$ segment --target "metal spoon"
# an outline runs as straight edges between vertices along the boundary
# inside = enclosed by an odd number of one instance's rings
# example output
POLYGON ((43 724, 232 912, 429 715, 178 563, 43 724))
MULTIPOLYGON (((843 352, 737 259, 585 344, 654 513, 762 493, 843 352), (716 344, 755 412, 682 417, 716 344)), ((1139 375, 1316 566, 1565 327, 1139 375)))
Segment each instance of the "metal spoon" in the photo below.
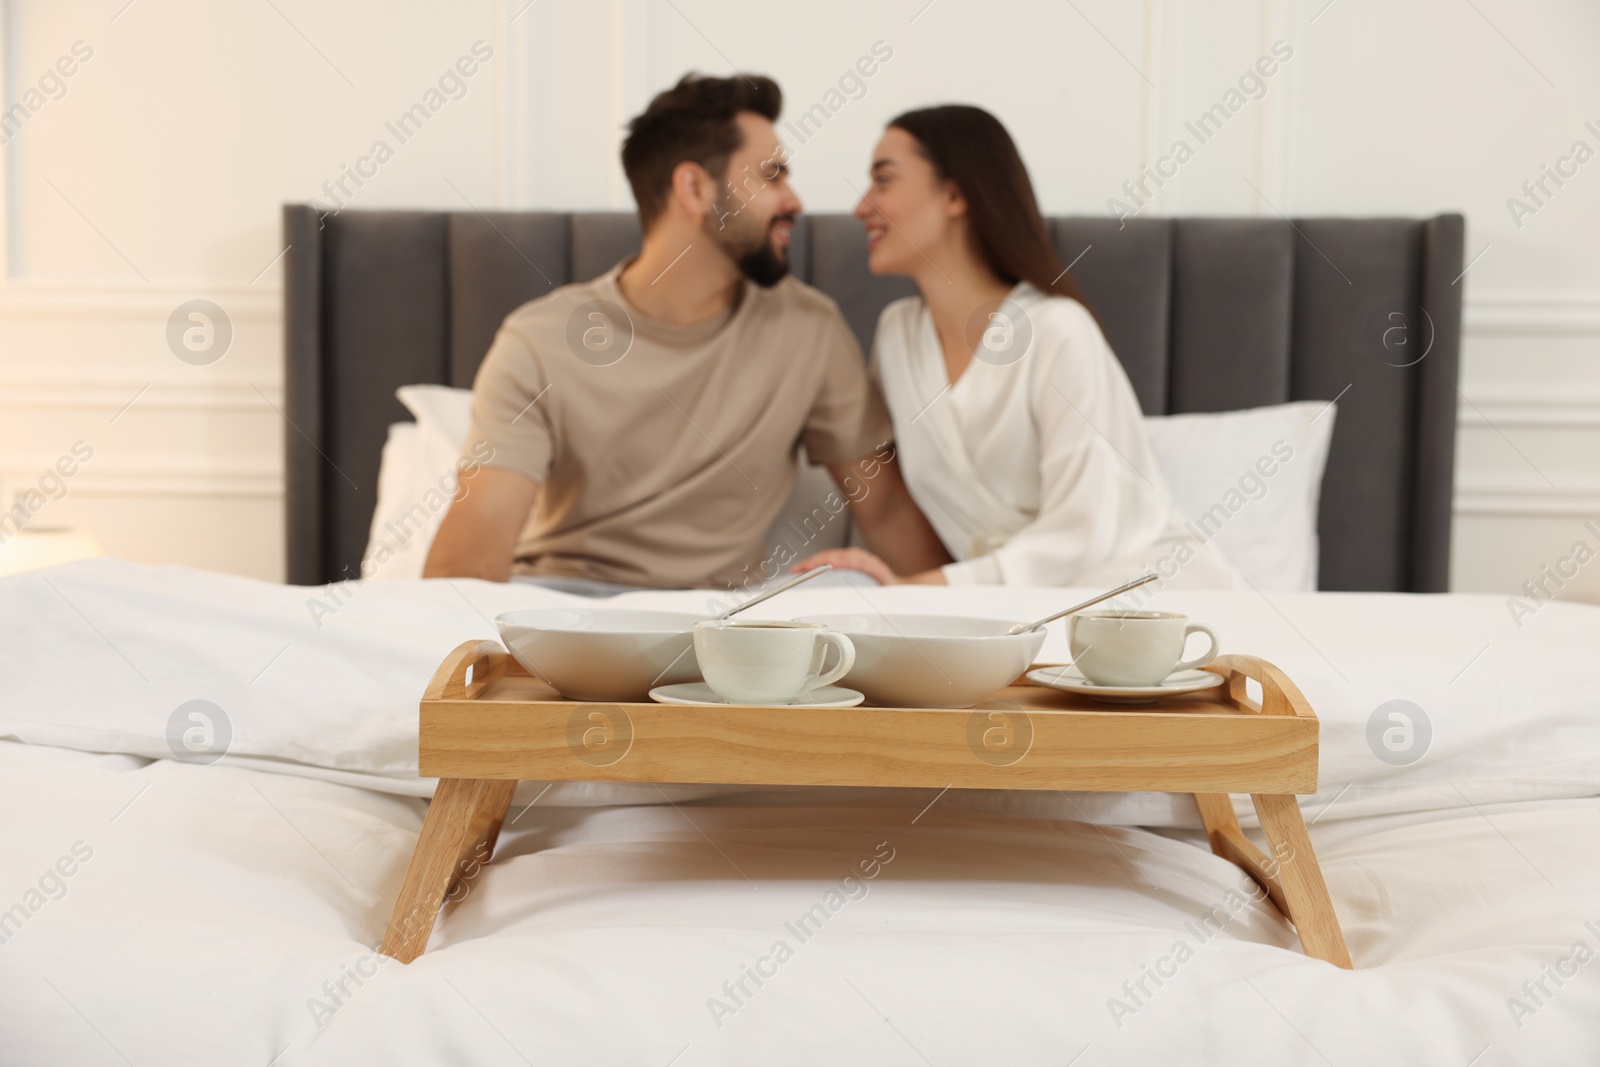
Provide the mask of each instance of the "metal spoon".
POLYGON ((1101 594, 1065 610, 1048 616, 1030 624, 1018 624, 1007 631, 1010 636, 1039 629, 1048 623, 1104 601, 1157 579, 1157 575, 1152 572, 1108 592, 1101 594))
POLYGON ((712 621, 724 620, 735 614, 833 569, 832 564, 822 564, 757 595, 712 617, 712 621))

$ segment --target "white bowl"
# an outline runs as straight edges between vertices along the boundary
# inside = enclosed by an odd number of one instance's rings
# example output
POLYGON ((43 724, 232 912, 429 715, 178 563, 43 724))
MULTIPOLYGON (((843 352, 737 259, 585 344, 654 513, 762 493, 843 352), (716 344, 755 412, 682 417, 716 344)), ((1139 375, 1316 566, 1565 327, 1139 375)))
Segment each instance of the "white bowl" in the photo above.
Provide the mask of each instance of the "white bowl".
POLYGON ((1045 639, 1044 629, 1016 635, 1006 633, 1016 621, 954 616, 873 613, 808 616, 795 621, 819 623, 849 636, 857 652, 853 669, 838 684, 864 692, 868 704, 904 707, 965 708, 978 704, 1028 670, 1045 639))
POLYGON ((521 665, 571 700, 648 702, 650 688, 701 680, 701 675, 693 647, 693 626, 706 616, 675 612, 622 609, 555 608, 514 611, 498 616, 495 620, 504 644, 521 665))

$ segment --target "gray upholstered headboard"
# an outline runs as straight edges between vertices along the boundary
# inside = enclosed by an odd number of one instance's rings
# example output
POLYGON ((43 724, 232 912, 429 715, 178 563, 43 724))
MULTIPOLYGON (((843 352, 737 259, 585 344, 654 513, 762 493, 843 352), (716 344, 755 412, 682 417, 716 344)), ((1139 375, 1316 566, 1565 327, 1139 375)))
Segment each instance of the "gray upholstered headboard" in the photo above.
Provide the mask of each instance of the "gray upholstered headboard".
MULTIPOLYGON (((1206 218, 1114 220, 1095 216, 1050 219, 1055 243, 1093 307, 1147 414, 1233 410, 1294 400, 1339 398, 1340 408, 1322 490, 1320 588, 1332 590, 1443 591, 1447 586, 1459 343, 1463 218, 1445 214, 1431 219, 1312 219, 1206 218), (1384 344, 1396 329, 1411 330, 1405 347, 1384 344), (1427 356, 1409 365, 1399 353, 1424 351, 1427 356)), ((393 396, 399 385, 428 382, 468 387, 501 319, 516 306, 567 282, 596 276, 638 247, 638 229, 633 213, 349 211, 321 220, 310 205, 286 205, 286 367, 287 555, 289 581, 312 585, 357 576, 375 502, 379 456, 390 423, 410 418, 393 396)), ((804 216, 794 231, 793 272, 835 299, 867 351, 879 310, 912 289, 907 281, 869 275, 860 223, 844 215, 804 216)))

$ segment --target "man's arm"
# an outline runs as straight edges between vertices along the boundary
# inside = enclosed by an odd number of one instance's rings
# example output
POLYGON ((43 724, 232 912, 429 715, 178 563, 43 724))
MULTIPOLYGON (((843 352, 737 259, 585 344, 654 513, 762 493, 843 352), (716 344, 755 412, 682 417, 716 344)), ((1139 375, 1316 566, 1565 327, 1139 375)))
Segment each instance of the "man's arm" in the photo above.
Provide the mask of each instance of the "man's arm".
POLYGON ((501 582, 509 580, 516 544, 541 487, 525 476, 507 470, 479 466, 471 475, 462 474, 460 493, 452 503, 431 546, 423 572, 424 577, 469 577, 501 582))
POLYGON ((899 575, 913 576, 912 581, 943 582, 937 568, 953 560, 908 491, 894 457, 885 461, 875 455, 855 462, 829 465, 830 475, 851 503, 852 517, 858 525, 869 548, 899 575), (865 488, 865 492, 852 491, 852 486, 865 488))

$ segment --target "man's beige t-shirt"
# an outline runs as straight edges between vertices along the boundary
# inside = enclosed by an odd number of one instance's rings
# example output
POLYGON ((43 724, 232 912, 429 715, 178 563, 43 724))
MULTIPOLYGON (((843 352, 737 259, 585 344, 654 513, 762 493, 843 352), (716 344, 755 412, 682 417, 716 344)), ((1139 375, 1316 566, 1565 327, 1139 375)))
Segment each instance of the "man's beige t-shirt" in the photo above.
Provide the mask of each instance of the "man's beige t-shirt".
POLYGON ((656 588, 728 587, 759 573, 766 533, 794 487, 798 446, 803 443, 812 462, 831 464, 861 460, 892 438, 892 422, 851 333, 831 299, 791 277, 766 290, 747 281, 730 311, 712 320, 683 328, 648 318, 627 302, 615 281, 625 263, 591 282, 563 287, 516 310, 505 320, 475 379, 467 455, 482 441, 494 450, 488 466, 519 472, 542 486, 517 546, 513 571, 518 574, 577 577, 656 588))

